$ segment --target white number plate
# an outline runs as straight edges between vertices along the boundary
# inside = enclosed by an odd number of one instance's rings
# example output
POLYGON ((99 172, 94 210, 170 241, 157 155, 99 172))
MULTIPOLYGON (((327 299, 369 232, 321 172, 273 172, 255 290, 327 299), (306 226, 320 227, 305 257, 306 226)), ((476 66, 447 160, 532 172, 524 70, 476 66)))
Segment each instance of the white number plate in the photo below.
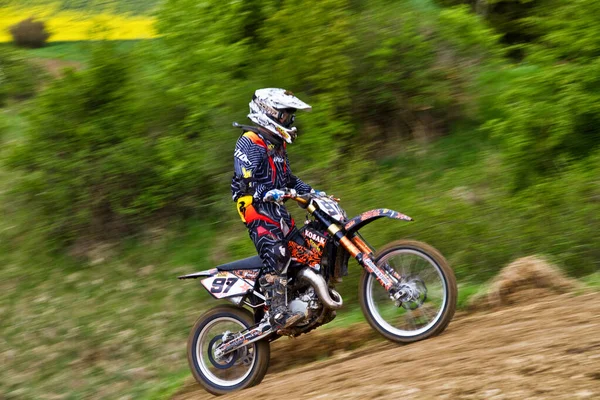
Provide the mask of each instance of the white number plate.
POLYGON ((253 286, 253 282, 249 282, 235 275, 228 272, 221 272, 216 275, 205 279, 201 281, 202 284, 208 291, 212 295, 216 298, 222 298, 243 295, 247 293, 253 286))

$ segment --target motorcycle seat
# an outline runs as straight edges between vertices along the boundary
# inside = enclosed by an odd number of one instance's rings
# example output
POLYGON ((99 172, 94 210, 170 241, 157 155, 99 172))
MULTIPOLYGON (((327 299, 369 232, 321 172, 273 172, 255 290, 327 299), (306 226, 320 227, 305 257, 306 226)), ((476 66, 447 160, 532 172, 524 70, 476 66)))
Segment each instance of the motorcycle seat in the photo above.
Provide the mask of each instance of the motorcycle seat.
POLYGON ((250 257, 221 265, 217 266, 217 270, 222 271, 244 270, 253 269, 261 269, 264 265, 261 258, 257 254, 257 256, 250 257))

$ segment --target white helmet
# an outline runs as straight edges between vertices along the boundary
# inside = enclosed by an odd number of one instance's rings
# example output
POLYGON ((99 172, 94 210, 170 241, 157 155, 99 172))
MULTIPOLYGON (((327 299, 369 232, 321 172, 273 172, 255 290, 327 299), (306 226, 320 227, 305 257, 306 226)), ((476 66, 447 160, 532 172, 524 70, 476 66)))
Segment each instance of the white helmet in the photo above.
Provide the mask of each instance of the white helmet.
POLYGON ((264 128, 285 140, 287 143, 291 143, 295 140, 297 131, 296 127, 292 127, 295 117, 294 113, 298 110, 311 110, 311 106, 294 96, 292 92, 278 88, 266 88, 256 90, 252 100, 249 104, 250 110, 249 119, 256 124, 264 128))

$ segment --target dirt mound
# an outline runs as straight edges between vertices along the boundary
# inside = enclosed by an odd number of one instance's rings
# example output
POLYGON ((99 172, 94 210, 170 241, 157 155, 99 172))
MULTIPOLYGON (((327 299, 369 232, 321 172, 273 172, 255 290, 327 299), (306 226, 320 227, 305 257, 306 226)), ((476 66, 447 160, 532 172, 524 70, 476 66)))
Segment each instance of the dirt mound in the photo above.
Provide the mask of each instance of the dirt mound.
POLYGON ((530 256, 516 260, 504 268, 486 287, 483 291, 475 295, 469 302, 469 310, 488 309, 546 296, 556 292, 563 293, 577 289, 580 285, 575 281, 564 276, 560 269, 538 256, 530 256))

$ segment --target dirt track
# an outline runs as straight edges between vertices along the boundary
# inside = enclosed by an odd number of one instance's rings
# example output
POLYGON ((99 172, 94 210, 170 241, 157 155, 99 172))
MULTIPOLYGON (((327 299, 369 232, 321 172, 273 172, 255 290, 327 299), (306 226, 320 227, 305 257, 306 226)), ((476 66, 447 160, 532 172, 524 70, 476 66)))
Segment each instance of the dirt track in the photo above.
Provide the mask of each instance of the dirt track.
MULTIPOLYGON (((541 290, 529 294, 537 297, 536 301, 522 299, 518 305, 484 313, 457 315, 446 331, 438 337, 405 346, 396 346, 386 342, 377 341, 352 352, 337 351, 330 359, 282 371, 285 355, 281 346, 286 346, 286 338, 274 344, 272 354, 273 366, 260 386, 220 398, 225 399, 414 399, 438 398, 459 399, 557 399, 600 398, 600 293, 589 293, 578 296, 570 295, 549 295, 541 290)), ((190 381, 174 399, 183 400, 215 398, 190 381)), ((319 331, 295 340, 295 346, 307 346, 319 331)), ((319 333, 331 336, 332 330, 319 333)), ((360 327, 359 332, 367 332, 360 327)))

